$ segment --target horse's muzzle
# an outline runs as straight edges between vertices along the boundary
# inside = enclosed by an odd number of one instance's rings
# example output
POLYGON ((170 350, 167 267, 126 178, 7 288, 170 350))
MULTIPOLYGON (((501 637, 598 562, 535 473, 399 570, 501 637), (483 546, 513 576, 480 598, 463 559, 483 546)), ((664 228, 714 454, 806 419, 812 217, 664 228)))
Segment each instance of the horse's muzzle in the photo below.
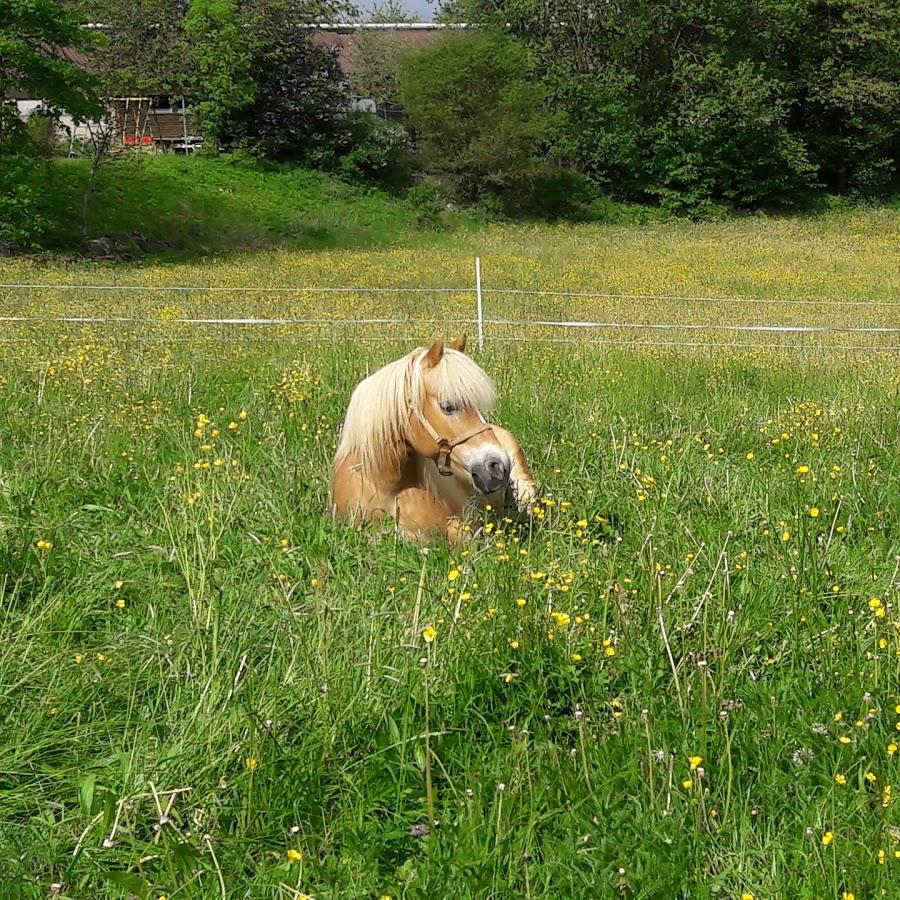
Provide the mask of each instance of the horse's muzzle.
POLYGON ((511 469, 511 462, 505 453, 501 455, 491 454, 480 459, 469 468, 474 487, 482 494, 491 494, 503 488, 508 482, 511 469))

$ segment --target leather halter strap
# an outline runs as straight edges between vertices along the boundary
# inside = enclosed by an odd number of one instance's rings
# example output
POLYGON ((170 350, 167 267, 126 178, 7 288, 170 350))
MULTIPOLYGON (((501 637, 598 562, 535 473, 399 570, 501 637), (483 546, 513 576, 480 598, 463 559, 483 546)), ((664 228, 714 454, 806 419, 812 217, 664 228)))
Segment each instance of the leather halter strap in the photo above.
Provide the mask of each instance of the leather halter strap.
POLYGON ((487 431, 492 430, 490 423, 484 422, 453 438, 448 438, 439 434, 420 411, 417 415, 422 426, 438 446, 438 453, 436 461, 438 472, 443 476, 451 476, 453 472, 451 464, 452 451, 458 446, 487 431))

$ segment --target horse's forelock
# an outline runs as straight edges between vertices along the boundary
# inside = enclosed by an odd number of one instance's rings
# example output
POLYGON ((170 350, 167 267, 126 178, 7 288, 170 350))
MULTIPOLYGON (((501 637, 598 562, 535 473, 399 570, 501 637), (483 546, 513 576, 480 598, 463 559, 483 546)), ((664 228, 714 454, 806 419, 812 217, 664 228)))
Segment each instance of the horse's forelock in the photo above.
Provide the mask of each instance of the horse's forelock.
POLYGON ((456 350, 446 349, 438 365, 426 368, 422 365, 428 348, 421 348, 381 368, 360 383, 354 391, 346 413, 336 458, 355 456, 366 471, 380 471, 397 468, 403 456, 411 425, 410 415, 421 411, 428 392, 439 400, 463 407, 473 407, 482 412, 489 412, 496 404, 496 391, 490 378, 471 358, 456 350))
POLYGON ((483 412, 489 412, 496 404, 496 390, 490 377, 468 356, 457 350, 447 349, 437 365, 422 371, 430 393, 442 401, 466 408, 471 407, 483 412))

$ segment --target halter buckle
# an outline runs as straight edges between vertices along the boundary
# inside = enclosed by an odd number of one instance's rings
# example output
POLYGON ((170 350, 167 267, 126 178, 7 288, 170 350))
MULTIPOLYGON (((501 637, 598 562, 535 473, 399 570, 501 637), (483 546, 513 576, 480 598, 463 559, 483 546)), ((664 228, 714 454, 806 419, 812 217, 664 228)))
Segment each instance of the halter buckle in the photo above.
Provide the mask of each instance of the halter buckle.
POLYGON ((451 454, 453 446, 449 440, 445 438, 440 438, 438 442, 438 454, 436 463, 439 474, 443 476, 453 476, 453 471, 451 465, 451 454))

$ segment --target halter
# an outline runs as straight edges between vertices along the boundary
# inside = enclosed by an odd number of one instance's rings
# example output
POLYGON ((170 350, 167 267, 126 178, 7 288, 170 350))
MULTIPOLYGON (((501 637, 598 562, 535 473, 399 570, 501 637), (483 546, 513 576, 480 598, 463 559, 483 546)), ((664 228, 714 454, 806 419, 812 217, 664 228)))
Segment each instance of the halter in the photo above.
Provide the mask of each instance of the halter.
MULTIPOLYGON (((474 437, 486 431, 492 430, 492 426, 485 422, 451 439, 440 435, 423 414, 417 410, 417 416, 421 425, 438 446, 438 453, 436 461, 438 472, 443 476, 453 476, 451 464, 452 451, 458 446, 465 443, 474 437)), ((463 468, 462 464, 456 463, 463 468)))

